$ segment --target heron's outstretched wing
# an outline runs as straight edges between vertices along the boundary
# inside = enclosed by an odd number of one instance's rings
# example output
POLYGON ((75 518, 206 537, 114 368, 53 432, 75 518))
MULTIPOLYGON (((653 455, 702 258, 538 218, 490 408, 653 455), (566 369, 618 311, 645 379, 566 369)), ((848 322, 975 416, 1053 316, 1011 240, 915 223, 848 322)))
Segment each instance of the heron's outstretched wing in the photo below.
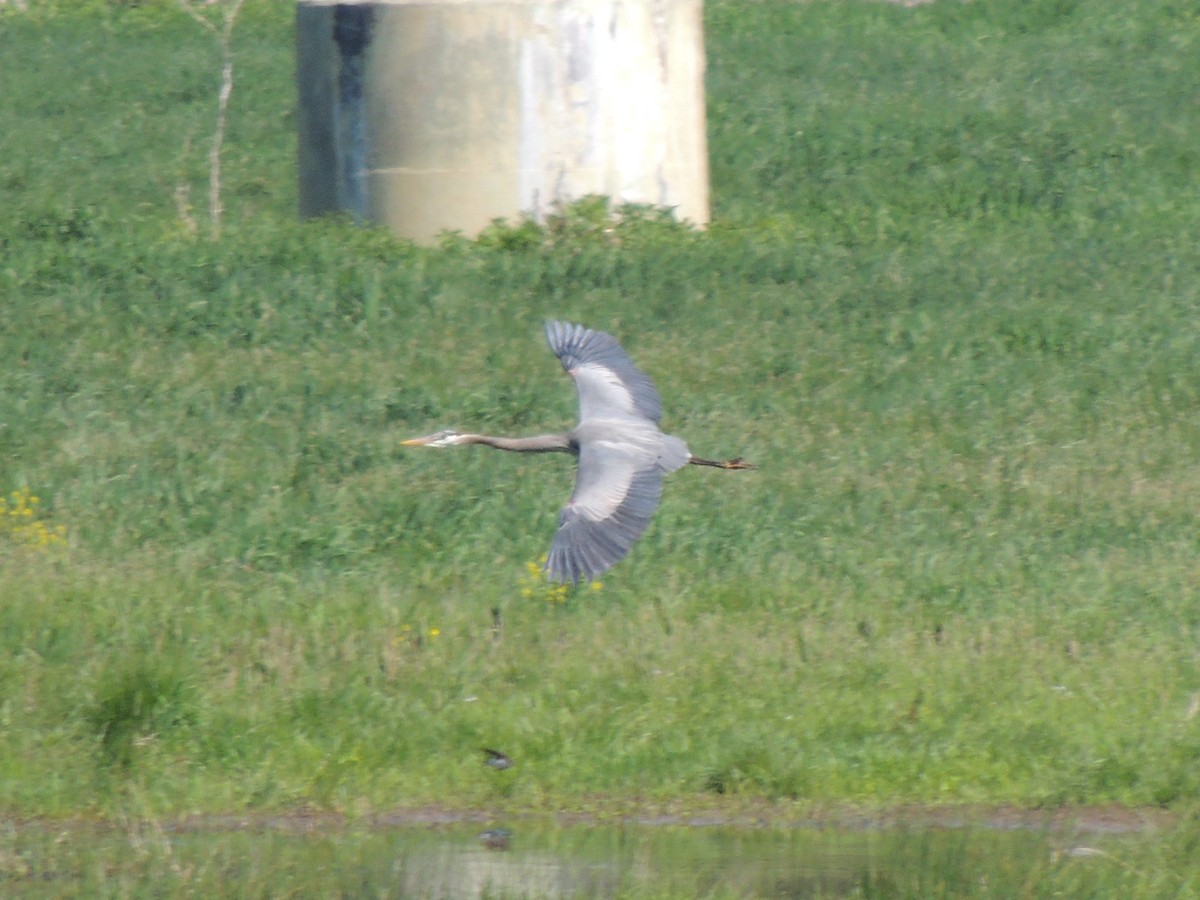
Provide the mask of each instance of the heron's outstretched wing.
POLYGON ((576 325, 552 321, 546 323, 546 334, 549 345, 576 384, 580 402, 580 422, 592 418, 637 416, 658 423, 662 414, 661 399, 651 379, 637 368, 629 357, 612 336, 576 325))
POLYGON ((654 462, 601 444, 585 443, 581 446, 575 490, 567 506, 560 513, 559 524, 545 567, 551 581, 576 583, 583 578, 595 578, 622 559, 645 530, 660 500, 663 471, 654 462))

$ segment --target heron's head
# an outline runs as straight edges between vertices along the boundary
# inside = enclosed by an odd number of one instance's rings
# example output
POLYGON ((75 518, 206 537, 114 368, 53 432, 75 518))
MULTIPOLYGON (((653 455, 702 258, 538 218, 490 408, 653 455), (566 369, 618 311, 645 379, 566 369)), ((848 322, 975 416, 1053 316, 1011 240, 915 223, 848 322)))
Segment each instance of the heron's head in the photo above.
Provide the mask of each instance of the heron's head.
POLYGON ((462 442, 463 435, 453 430, 447 429, 429 435, 401 441, 401 445, 410 446, 445 447, 454 446, 462 442))

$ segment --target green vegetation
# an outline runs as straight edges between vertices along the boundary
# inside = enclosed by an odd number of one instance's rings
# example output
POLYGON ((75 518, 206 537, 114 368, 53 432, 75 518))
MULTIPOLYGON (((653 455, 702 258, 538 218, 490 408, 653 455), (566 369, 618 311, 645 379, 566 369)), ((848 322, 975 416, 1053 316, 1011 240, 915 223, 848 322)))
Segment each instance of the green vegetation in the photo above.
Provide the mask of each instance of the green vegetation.
POLYGON ((172 4, 95 3, 0 14, 0 496, 26 498, 25 532, 0 524, 0 812, 21 816, 146 816, 316 808, 359 814, 416 804, 619 813, 629 808, 928 803, 1165 805, 1187 821, 1200 794, 1200 476, 1200 251, 1199 247, 1200 19, 1187 3, 1039 0, 1021 4, 711 3, 707 6, 714 225, 701 233, 635 209, 610 228, 603 205, 585 202, 545 228, 517 223, 423 249, 342 222, 296 223, 290 4, 248 5, 234 35, 235 85, 225 143, 223 237, 207 240, 204 205, 220 48, 172 4), (671 478, 652 530, 601 586, 562 597, 529 584, 526 566, 545 552, 574 475, 568 460, 470 451, 403 451, 398 440, 446 426, 519 434, 570 424, 576 400, 539 332, 548 316, 612 331, 660 385, 668 427, 701 455, 745 455, 759 472, 682 471, 671 478), (496 774, 480 764, 484 744, 512 754, 516 768, 496 774))

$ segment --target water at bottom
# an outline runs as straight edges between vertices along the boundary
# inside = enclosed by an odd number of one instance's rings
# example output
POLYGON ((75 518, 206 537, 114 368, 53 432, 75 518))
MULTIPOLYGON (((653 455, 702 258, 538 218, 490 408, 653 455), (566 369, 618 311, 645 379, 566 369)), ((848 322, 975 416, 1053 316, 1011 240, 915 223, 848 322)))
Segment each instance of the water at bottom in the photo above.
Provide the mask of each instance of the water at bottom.
POLYGON ((536 822, 481 824, 395 825, 307 823, 303 828, 283 823, 175 828, 147 825, 69 832, 10 830, 0 848, 0 896, 275 896, 465 898, 703 898, 1041 896, 1105 895, 1156 883, 1137 881, 1139 866, 1159 866, 1163 859, 1147 855, 1148 835, 1096 834, 1072 837, 1060 831, 988 827, 786 828, 660 825, 562 826, 536 822))

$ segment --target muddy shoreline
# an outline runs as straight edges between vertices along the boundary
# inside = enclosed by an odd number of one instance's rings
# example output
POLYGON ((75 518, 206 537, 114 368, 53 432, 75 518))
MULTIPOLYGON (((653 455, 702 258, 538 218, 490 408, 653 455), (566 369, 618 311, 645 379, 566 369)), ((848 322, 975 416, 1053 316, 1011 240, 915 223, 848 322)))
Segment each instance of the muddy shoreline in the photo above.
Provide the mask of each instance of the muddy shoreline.
POLYGON ((1169 829, 1180 823, 1177 815, 1159 808, 1131 808, 1118 805, 1032 809, 1008 805, 933 806, 912 804, 878 809, 842 807, 796 810, 765 803, 761 807, 743 806, 728 810, 676 811, 659 807, 605 812, 462 809, 433 806, 406 807, 364 815, 302 809, 290 811, 235 814, 198 814, 169 818, 71 818, 0 816, 0 826, 11 831, 100 832, 152 829, 170 833, 209 833, 269 831, 305 834, 367 829, 446 828, 503 821, 547 827, 659 827, 765 829, 828 829, 848 831, 935 829, 1025 830, 1070 834, 1131 834, 1169 829))

